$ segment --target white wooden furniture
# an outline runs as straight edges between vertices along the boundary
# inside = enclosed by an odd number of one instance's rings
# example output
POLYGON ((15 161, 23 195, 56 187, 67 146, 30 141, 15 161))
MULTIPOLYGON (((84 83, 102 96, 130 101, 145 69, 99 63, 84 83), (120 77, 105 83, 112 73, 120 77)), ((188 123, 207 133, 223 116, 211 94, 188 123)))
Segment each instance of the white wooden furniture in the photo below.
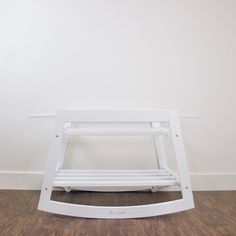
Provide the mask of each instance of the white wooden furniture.
MULTIPOLYGON (((91 218, 130 218, 145 217, 166 214, 186 210, 194 207, 192 192, 188 171, 185 153, 179 120, 179 116, 175 111, 171 110, 135 111, 113 111, 79 110, 58 110, 55 119, 55 130, 53 134, 47 161, 38 209, 49 212, 66 215, 91 218), (75 170, 63 169, 63 162, 68 142, 68 138, 72 135, 87 136, 98 136, 107 135, 109 136, 120 135, 124 136, 147 135, 153 136, 154 142, 159 163, 159 169, 147 170, 75 170), (63 187, 67 192, 72 189, 106 191, 120 191, 150 189, 154 191, 159 187, 178 185, 182 193, 182 198, 176 200, 165 202, 145 205, 127 206, 118 206, 114 207, 106 206, 100 206, 82 205, 60 202, 51 200, 51 194, 54 187, 63 187), (178 171, 178 175, 169 169, 166 164, 166 160, 163 137, 169 135, 173 143, 178 171), (101 123, 108 122, 114 124, 112 128, 97 127, 79 128, 74 128, 70 125, 74 122, 92 122, 101 123), (150 123, 150 128, 119 128, 115 127, 116 122, 139 122, 150 123), (169 123, 168 129, 161 127, 162 123, 169 123)), ((44 115, 31 115, 31 117, 54 117, 50 114, 44 115)))

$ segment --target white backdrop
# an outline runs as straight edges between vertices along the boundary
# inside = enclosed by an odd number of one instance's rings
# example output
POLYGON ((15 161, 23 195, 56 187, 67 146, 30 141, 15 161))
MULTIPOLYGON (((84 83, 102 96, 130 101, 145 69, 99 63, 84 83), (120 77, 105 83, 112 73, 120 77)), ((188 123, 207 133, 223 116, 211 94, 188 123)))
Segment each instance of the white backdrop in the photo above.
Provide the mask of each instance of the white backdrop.
MULTIPOLYGON (((0 0, 0 103, 1 111, 0 134, 0 188, 23 188, 27 189, 39 187, 53 125, 53 119, 31 120, 27 118, 27 113, 53 112, 60 108, 131 109, 175 108, 180 111, 198 114, 202 118, 198 120, 186 120, 182 122, 183 132, 191 175, 194 189, 236 189, 236 150, 235 146, 236 118, 236 1, 232 0, 169 1, 151 0, 67 0, 20 0, 0 0)), ((105 142, 84 140, 76 158, 80 168, 152 168, 155 162, 149 140, 137 140, 133 141, 109 141, 109 146, 105 146, 105 142)))

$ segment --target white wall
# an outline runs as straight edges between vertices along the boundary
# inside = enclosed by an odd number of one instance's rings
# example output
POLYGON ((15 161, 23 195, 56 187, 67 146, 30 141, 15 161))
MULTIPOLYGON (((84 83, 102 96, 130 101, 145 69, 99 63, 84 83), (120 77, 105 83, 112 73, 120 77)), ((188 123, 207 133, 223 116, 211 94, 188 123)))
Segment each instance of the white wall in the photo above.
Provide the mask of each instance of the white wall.
MULTIPOLYGON (((147 109, 158 108, 176 108, 181 111, 200 115, 201 120, 182 121, 184 137, 194 189, 236 189, 236 150, 235 146, 236 118, 236 1, 232 0, 171 1, 149 0, 127 0, 123 1, 111 0, 83 0, 45 0, 41 1, 31 0, 0 0, 0 103, 1 111, 0 134, 0 188, 39 188, 54 120, 28 120, 27 113, 52 112, 59 108, 147 109)), ((79 158, 81 168, 91 167, 122 168, 151 168, 154 162, 152 150, 147 139, 142 147, 139 140, 125 145, 125 151, 117 150, 124 143, 118 142, 110 143, 110 148, 99 149, 98 143, 88 143, 85 139, 79 158), (105 151, 109 151, 109 155, 103 157, 105 151), (106 162, 108 156, 112 159, 106 162), (116 157, 121 154, 121 159, 116 157)))

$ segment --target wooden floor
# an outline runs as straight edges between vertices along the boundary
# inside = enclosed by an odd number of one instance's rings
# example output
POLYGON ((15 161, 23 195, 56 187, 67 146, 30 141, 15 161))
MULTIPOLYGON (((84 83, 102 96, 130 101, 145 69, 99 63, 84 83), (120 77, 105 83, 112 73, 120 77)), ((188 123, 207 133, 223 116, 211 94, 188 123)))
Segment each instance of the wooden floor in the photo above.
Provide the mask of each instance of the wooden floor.
MULTIPOLYGON (((26 236, 30 235, 35 236, 79 235, 98 236, 127 236, 131 235, 140 236, 145 235, 152 236, 179 236, 189 236, 193 235, 202 236, 236 236, 236 191, 206 192, 195 192, 194 196, 196 208, 188 211, 163 216, 138 219, 120 220, 87 219, 63 216, 38 211, 37 206, 39 195, 39 191, 0 190, 0 236, 17 236, 19 235, 26 236)), ((148 203, 170 199, 179 198, 178 193, 174 192, 168 192, 150 193, 146 192, 138 193, 101 193, 73 192, 71 193, 57 192, 53 196, 54 199, 59 199, 63 201, 78 202, 89 204, 94 204, 103 205, 105 202, 110 205, 118 205, 148 203)))

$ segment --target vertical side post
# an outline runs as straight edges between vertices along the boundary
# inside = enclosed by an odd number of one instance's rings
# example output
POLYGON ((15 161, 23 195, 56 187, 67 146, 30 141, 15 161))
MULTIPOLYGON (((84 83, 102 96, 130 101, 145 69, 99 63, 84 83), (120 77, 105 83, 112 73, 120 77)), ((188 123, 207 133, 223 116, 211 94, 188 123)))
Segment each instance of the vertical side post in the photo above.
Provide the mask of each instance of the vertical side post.
POLYGON ((173 143, 175 154, 177 165, 181 188, 183 200, 184 199, 192 200, 192 206, 194 206, 192 191, 189 175, 185 150, 182 136, 181 129, 177 112, 173 111, 169 111, 170 127, 171 132, 171 136, 173 143))
MULTIPOLYGON (((63 168, 64 161, 67 149, 67 148, 69 141, 69 136, 67 135, 63 135, 62 138, 63 138, 62 142, 63 140, 62 145, 62 150, 61 148, 62 152, 60 158, 60 160, 57 167, 57 171, 59 168, 63 168)), ((64 127, 65 128, 71 128, 71 123, 69 122, 65 124, 64 127)))
POLYGON ((51 138, 51 141, 48 154, 44 176, 43 181, 38 208, 43 210, 46 207, 50 200, 52 191, 53 189, 53 181, 59 164, 61 159, 63 143, 63 133, 65 121, 65 111, 61 110, 58 110, 56 114, 55 126, 53 134, 51 138))
MULTIPOLYGON (((163 170, 166 165, 166 155, 165 148, 163 140, 163 137, 159 135, 155 135, 157 136, 153 136, 154 146, 156 155, 157 163, 159 164, 159 168, 163 170)), ((151 121, 151 126, 152 128, 156 127, 160 127, 160 123, 152 122, 151 121)))

